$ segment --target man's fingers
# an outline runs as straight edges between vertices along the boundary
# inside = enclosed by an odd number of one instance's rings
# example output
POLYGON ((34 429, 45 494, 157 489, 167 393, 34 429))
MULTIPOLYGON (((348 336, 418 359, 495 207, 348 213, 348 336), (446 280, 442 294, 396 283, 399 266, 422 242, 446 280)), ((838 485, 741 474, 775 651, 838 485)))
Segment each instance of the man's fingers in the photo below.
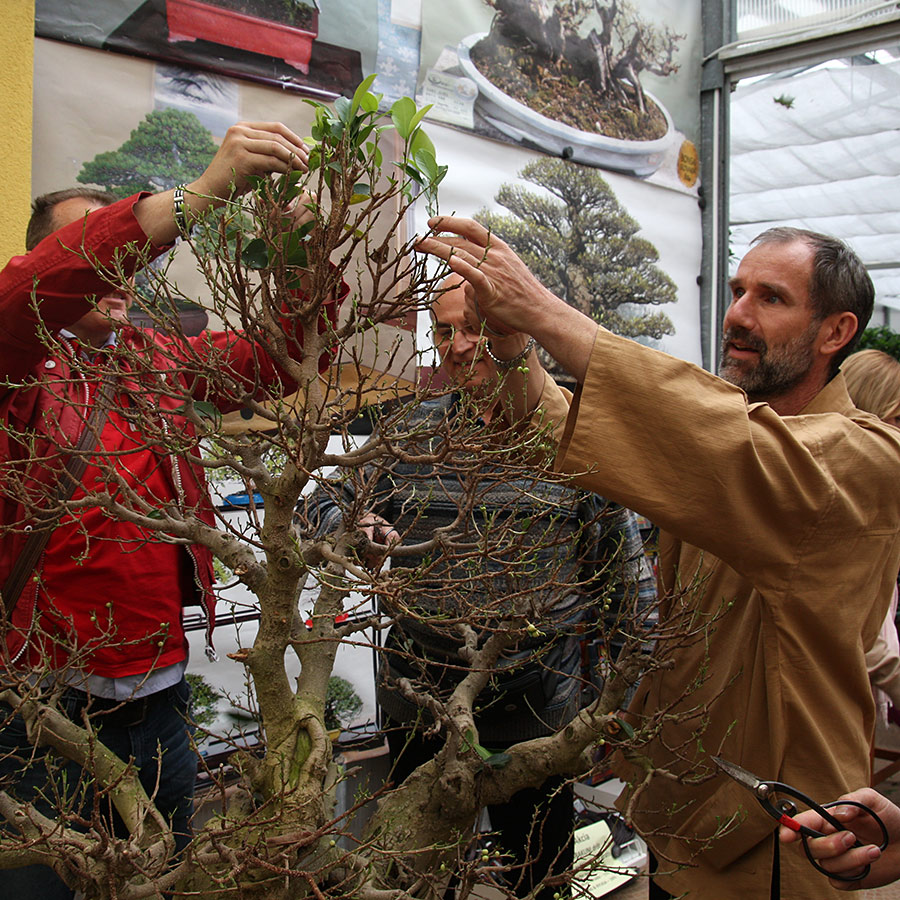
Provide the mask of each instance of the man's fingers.
POLYGON ((876 862, 883 853, 877 846, 871 845, 855 847, 856 837, 850 832, 842 831, 821 838, 809 839, 807 843, 809 854, 825 871, 833 875, 839 875, 844 880, 839 880, 836 885, 842 885, 844 890, 857 877, 863 879, 865 868, 876 862))
POLYGON ((241 129, 248 140, 270 142, 270 155, 285 159, 284 151, 287 151, 287 156, 292 155, 303 161, 304 166, 308 160, 309 149, 300 137, 281 123, 276 122, 272 123, 240 123, 236 128, 241 129))
POLYGON ((376 539, 378 543, 388 546, 392 546, 400 541, 400 536, 398 532, 391 527, 384 528, 377 534, 376 539))
POLYGON ((221 149, 225 157, 225 161, 230 163, 238 176, 267 174, 271 172, 287 172, 293 169, 306 170, 309 156, 309 151, 302 139, 280 123, 240 123, 229 129, 221 149))
POLYGON ((247 164, 240 167, 244 174, 266 174, 270 172, 287 172, 293 169, 307 170, 308 153, 302 152, 298 149, 275 140, 251 139, 246 142, 242 149, 243 158, 247 164))
POLYGON ((430 238, 426 238, 419 241, 416 246, 417 250, 437 257, 447 263, 454 273, 461 275, 466 281, 475 283, 480 279, 487 279, 480 270, 476 261, 471 254, 448 245, 441 240, 430 238))
POLYGON ((458 237, 432 236, 421 239, 416 246, 419 251, 429 253, 447 261, 453 256, 464 260, 473 266, 477 265, 484 260, 484 249, 469 241, 458 237))
POLYGON ((474 220, 462 217, 446 216, 432 217, 428 222, 429 227, 439 232, 448 232, 470 240, 483 249, 488 246, 489 240, 494 240, 487 228, 474 220))
POLYGON ((309 193, 304 192, 293 199, 284 207, 283 212, 284 216, 292 221, 294 227, 299 227, 316 219, 315 209, 318 205, 318 198, 316 194, 311 192, 309 193))
POLYGON ((869 846, 856 848, 838 857, 820 859, 816 860, 822 868, 832 875, 842 876, 836 884, 843 884, 845 890, 847 884, 867 878, 866 867, 876 862, 881 856, 881 852, 877 846, 869 846))
POLYGON ((248 177, 278 173, 286 173, 292 170, 307 171, 309 150, 300 137, 281 123, 243 123, 231 126, 226 133, 224 140, 209 167, 192 185, 195 193, 225 199, 231 194, 232 183, 239 194, 246 190, 248 177))
POLYGON ((843 856, 863 848, 853 848, 857 838, 851 833, 846 831, 841 831, 819 838, 808 838, 807 843, 807 848, 814 859, 821 861, 843 856))

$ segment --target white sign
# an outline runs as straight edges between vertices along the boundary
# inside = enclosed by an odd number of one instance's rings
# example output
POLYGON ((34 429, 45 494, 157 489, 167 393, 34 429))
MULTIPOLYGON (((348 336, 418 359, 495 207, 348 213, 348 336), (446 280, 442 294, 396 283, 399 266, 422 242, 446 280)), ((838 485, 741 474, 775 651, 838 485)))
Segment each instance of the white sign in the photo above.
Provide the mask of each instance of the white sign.
POLYGON ((613 854, 614 845, 609 827, 604 821, 600 821, 577 829, 574 834, 575 846, 575 869, 589 863, 589 867, 577 875, 573 880, 573 895, 578 896, 581 890, 585 892, 587 896, 600 897, 631 880, 637 873, 637 869, 632 865, 625 864, 634 861, 632 853, 624 854, 617 859, 613 854))

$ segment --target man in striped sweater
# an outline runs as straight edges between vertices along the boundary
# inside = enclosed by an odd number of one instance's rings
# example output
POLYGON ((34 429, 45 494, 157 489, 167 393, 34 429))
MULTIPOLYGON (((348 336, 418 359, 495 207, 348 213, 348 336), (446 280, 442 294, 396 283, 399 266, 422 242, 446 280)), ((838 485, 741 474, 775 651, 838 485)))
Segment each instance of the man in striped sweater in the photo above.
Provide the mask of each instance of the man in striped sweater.
MULTIPOLYGON (((466 323, 464 290, 456 277, 445 282, 432 307, 433 335, 441 363, 433 382, 456 388, 417 406, 398 426, 408 435, 399 443, 406 458, 392 462, 378 479, 372 503, 356 500, 363 481, 325 484, 311 497, 308 514, 323 535, 360 526, 373 543, 392 545, 392 569, 419 570, 397 609, 385 602, 383 612, 396 618, 380 655, 377 689, 397 784, 436 753, 444 739, 428 706, 443 702, 471 668, 462 649, 461 631, 469 624, 479 633, 478 646, 498 630, 517 628, 524 634, 501 652, 490 681, 474 703, 479 743, 493 750, 556 732, 573 717, 591 691, 582 677, 582 636, 605 617, 598 610, 608 599, 607 622, 625 614, 638 620, 654 605, 655 584, 644 554, 636 519, 630 511, 570 486, 569 480, 530 472, 526 466, 486 465, 484 454, 459 446, 441 463, 442 447, 460 440, 489 443, 492 429, 506 429, 495 389, 498 370, 522 361, 505 359, 466 323), (440 533, 441 550, 434 549, 434 535, 440 533)), ((574 816, 572 786, 560 775, 488 809, 492 829, 511 869, 507 881, 517 895, 525 896, 547 876, 563 873, 572 865, 574 816)), ((535 896, 548 899, 562 888, 542 888, 535 896)), ((381 560, 369 554, 366 562, 377 565, 381 560)))

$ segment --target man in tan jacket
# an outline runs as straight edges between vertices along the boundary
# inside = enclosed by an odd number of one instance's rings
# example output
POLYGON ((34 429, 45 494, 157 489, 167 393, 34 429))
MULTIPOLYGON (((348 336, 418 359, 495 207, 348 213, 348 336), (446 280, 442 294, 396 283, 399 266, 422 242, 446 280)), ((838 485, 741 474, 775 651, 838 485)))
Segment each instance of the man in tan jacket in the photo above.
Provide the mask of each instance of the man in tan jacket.
POLYGON ((650 897, 683 896, 712 900, 780 897, 809 900, 838 895, 799 853, 776 858, 775 825, 740 785, 715 771, 707 754, 720 755, 767 779, 782 780, 823 801, 867 782, 875 713, 864 658, 885 614, 900 564, 900 432, 853 407, 838 368, 871 315, 874 291, 860 260, 839 241, 808 232, 777 228, 760 236, 731 281, 732 301, 725 318, 721 377, 611 333, 546 291, 509 247, 469 220, 443 219, 438 227, 452 236, 424 240, 420 248, 449 260, 451 268, 469 281, 470 310, 498 334, 493 353, 511 357, 525 350, 530 334, 578 381, 571 399, 545 375, 534 352, 510 376, 511 395, 558 423, 558 469, 579 474, 579 483, 645 515, 661 527, 660 558, 663 628, 688 614, 703 637, 669 649, 674 667, 646 677, 630 710, 637 715, 668 707, 673 714, 646 751, 656 770, 637 797, 627 792, 620 800, 649 841, 659 865, 650 897), (721 837, 715 832, 738 812, 741 822, 721 837))

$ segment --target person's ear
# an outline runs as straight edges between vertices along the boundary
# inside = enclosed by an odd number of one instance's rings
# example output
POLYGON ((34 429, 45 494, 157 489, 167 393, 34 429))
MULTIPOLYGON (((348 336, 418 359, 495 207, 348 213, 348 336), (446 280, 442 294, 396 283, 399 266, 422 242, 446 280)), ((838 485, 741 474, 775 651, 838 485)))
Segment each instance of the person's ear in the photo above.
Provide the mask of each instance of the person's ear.
POLYGON ((827 316, 823 321, 819 333, 819 353, 828 356, 832 356, 843 348, 855 336, 858 326, 858 320, 855 314, 849 311, 844 311, 827 316))

